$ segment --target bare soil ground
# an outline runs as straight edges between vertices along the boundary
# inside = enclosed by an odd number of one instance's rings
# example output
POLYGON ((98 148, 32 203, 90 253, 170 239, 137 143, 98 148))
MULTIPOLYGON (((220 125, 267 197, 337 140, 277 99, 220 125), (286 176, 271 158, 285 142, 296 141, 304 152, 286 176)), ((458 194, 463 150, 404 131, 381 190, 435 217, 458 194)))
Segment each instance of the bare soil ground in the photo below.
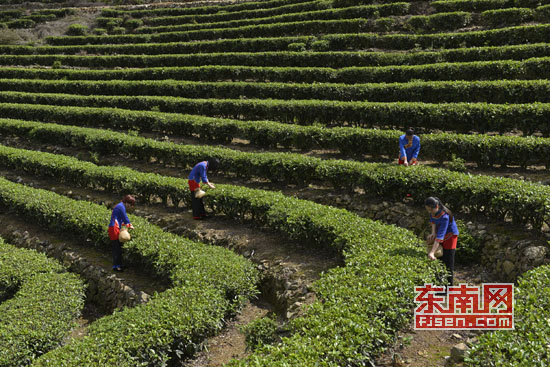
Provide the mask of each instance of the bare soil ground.
POLYGON ((105 315, 97 306, 90 302, 86 302, 84 307, 82 311, 82 315, 77 319, 77 325, 65 339, 63 343, 68 343, 72 339, 80 339, 87 335, 87 329, 90 324, 105 315))

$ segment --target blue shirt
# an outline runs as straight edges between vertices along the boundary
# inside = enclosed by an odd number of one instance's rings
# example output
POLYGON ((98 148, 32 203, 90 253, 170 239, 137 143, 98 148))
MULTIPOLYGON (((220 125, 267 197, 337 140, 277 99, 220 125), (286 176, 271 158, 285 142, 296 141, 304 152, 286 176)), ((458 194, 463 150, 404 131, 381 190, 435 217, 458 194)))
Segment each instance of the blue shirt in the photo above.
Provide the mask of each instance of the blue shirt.
POLYGON ((405 147, 408 143, 408 139, 407 139, 405 134, 399 138, 400 155, 399 158, 405 157, 406 155, 407 159, 407 160, 411 160, 413 158, 417 158, 420 150, 420 140, 418 136, 414 135, 413 134, 412 146, 407 148, 405 147))
POLYGON ((205 183, 209 183, 206 175, 207 167, 207 161, 203 161, 195 165, 193 169, 192 169, 188 178, 189 180, 193 180, 197 183, 200 184, 201 180, 205 183))
POLYGON ((120 227, 125 224, 130 224, 130 221, 127 215, 125 206, 123 202, 118 203, 113 210, 109 227, 114 227, 116 222, 118 227, 120 227))
POLYGON ((436 224, 436 241, 443 241, 447 239, 453 235, 458 235, 459 233, 454 216, 451 223, 449 223, 449 215, 441 209, 435 216, 430 216, 430 222, 436 224))

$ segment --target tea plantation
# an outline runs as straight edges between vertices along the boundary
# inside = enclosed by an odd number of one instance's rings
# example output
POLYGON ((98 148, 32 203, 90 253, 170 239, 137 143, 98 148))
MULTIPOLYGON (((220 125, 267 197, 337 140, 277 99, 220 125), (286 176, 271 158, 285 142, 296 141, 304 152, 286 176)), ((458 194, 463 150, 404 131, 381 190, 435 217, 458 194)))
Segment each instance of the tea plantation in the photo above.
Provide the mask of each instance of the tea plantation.
MULTIPOLYGON (((2 213, 30 223, 61 239, 69 234, 85 245, 110 255, 107 226, 111 210, 88 196, 76 198, 13 179, 17 175, 118 197, 130 193, 138 199, 137 207, 158 204, 166 211, 189 211, 191 200, 186 175, 197 162, 214 157, 220 159, 220 172, 212 176, 217 188, 206 190, 205 203, 229 227, 249 224, 276 233, 313 251, 328 251, 342 259, 341 265, 321 273, 311 287, 316 297, 299 316, 286 321, 284 337, 229 362, 228 366, 374 366, 412 320, 414 286, 437 281, 446 273, 442 263, 428 261, 422 239, 407 229, 365 217, 336 203, 330 206, 283 192, 291 189, 306 195, 321 186, 338 196, 362 197, 372 201, 403 202, 422 211, 425 197, 440 196, 459 218, 503 225, 543 240, 550 224, 550 188, 541 178, 550 167, 550 0, 450 0, 402 2, 389 0, 293 0, 177 2, 142 5, 123 1, 86 2, 10 0, 0 8, 0 30, 28 28, 85 12, 96 14, 92 26, 71 25, 64 36, 50 36, 32 44, 1 44, 0 51, 0 208, 2 213), (421 138, 420 165, 409 168, 398 164, 398 139, 411 126, 421 138), (521 178, 506 173, 519 171, 521 178)), ((228 249, 175 234, 136 214, 129 217, 136 228, 123 251, 146 276, 164 281, 169 286, 136 307, 120 307, 90 323, 83 337, 70 336, 84 308, 87 279, 47 256, 0 242, 0 366, 178 366, 194 357, 204 341, 222 331, 225 323, 258 294, 262 276, 255 262, 228 249)), ((550 366, 550 266, 543 265, 523 273, 516 282, 514 331, 491 331, 480 335, 465 361, 464 366, 550 366)))

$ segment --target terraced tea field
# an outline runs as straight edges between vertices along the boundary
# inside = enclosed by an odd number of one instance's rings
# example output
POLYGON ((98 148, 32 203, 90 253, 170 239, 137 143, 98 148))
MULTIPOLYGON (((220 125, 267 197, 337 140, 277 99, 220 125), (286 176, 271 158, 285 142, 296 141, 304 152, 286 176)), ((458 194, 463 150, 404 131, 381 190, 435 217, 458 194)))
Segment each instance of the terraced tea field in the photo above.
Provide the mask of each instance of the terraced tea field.
POLYGON ((468 355, 458 366, 548 366, 550 339, 550 175, 550 0, 450 0, 401 2, 389 0, 277 0, 230 2, 176 2, 139 5, 123 2, 9 1, 0 7, 0 31, 11 32, 56 23, 56 35, 28 43, 13 39, 0 47, 0 237, 0 366, 444 366, 455 339, 468 339, 468 355), (455 282, 515 282, 515 330, 462 333, 411 331, 415 286, 438 282, 446 273, 443 263, 427 259, 423 240, 430 228, 423 202, 427 196, 439 196, 456 215, 460 232, 455 282), (133 194, 138 202, 130 217, 135 228, 124 248, 126 272, 111 273, 111 245, 107 231, 111 210, 124 194, 133 194), (210 176, 217 188, 205 190, 204 203, 215 217, 193 222, 187 177, 194 164, 209 158, 219 158, 221 170, 210 176), (419 166, 397 165, 399 136, 410 126, 421 139, 419 166), (79 16, 92 26, 68 25, 79 16))

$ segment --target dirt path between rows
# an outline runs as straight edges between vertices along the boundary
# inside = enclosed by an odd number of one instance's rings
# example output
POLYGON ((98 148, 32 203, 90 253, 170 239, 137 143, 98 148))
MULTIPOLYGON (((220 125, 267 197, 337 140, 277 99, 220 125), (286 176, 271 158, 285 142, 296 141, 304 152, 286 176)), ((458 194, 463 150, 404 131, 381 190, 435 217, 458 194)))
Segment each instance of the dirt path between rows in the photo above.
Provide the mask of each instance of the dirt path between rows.
POLYGON ((241 359, 249 355, 245 341, 245 336, 239 327, 244 326, 255 320, 265 316, 273 311, 270 304, 262 301, 256 301, 254 302, 248 302, 241 311, 235 318, 228 321, 220 334, 209 339, 205 343, 205 348, 194 357, 193 359, 181 362, 177 367, 221 367, 232 359, 241 359))

